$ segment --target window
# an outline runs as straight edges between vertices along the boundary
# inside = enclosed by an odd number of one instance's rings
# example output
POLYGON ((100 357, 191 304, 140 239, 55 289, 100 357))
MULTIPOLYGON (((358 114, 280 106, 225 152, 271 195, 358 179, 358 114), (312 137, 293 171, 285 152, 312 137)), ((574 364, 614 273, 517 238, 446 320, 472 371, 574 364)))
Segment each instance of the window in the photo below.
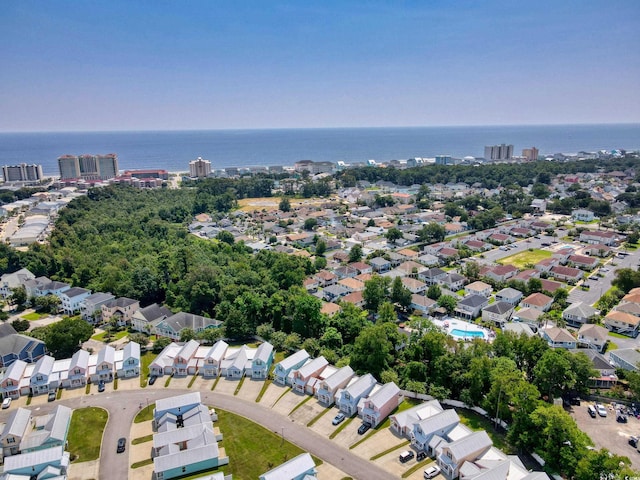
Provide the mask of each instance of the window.
POLYGON ((15 443, 15 438, 13 437, 7 437, 7 439, 6 440, 8 444, 12 444, 15 443))

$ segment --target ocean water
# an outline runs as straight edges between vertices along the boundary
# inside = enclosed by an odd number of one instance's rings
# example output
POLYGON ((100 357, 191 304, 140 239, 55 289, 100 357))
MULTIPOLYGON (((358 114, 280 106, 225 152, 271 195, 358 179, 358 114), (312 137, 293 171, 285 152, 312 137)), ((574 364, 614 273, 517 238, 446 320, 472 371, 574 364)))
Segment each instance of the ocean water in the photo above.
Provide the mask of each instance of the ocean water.
POLYGON ((190 160, 202 157, 212 162, 212 168, 251 166, 292 165, 299 160, 360 162, 372 159, 379 161, 400 160, 415 157, 431 157, 442 154, 457 157, 484 155, 484 145, 502 144, 514 144, 514 153, 519 155, 523 148, 537 147, 541 154, 620 149, 635 150, 640 149, 640 124, 614 125, 493 126, 477 127, 334 128, 314 129, 163 131, 29 133, 0 133, 0 165, 22 163, 42 163, 44 174, 58 175, 57 157, 66 154, 96 154, 115 153, 119 156, 119 169, 160 168, 170 171, 186 171, 190 160))

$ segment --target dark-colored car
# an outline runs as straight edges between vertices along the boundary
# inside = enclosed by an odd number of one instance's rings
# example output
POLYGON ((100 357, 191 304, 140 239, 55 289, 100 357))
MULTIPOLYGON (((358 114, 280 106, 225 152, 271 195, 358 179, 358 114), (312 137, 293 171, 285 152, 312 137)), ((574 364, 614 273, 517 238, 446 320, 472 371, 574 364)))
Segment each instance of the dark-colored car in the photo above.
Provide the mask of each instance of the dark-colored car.
POLYGON ((638 444, 638 437, 634 436, 630 436, 628 441, 629 445, 635 448, 637 448, 638 444))
POLYGON ((122 453, 125 451, 126 447, 126 440, 123 436, 123 438, 118 439, 117 446, 117 453, 122 453))
POLYGON ((618 413, 616 417, 616 421, 619 423, 627 423, 628 419, 629 418, 625 415, 621 413, 618 413))
POLYGON ((150 376, 148 381, 148 385, 153 385, 155 382, 157 378, 157 376, 153 375, 151 376, 150 376))
POLYGON ((100 380, 98 386, 98 392, 104 392, 105 388, 105 384, 103 380, 100 380))
POLYGON ((418 462, 423 460, 427 458, 427 453, 423 451, 417 452, 416 459, 418 462))
POLYGON ((596 418, 597 415, 595 407, 590 405, 587 408, 589 414, 592 418, 596 418))
POLYGON ((405 463, 409 461, 415 457, 415 453, 413 451, 409 450, 410 451, 405 451, 399 454, 399 460, 401 463, 405 463))
POLYGON ((50 391, 48 395, 48 402, 52 402, 56 400, 56 392, 54 391, 50 391))
POLYGON ((357 432, 358 432, 359 435, 363 435, 365 433, 371 428, 370 424, 366 423, 362 423, 357 432))

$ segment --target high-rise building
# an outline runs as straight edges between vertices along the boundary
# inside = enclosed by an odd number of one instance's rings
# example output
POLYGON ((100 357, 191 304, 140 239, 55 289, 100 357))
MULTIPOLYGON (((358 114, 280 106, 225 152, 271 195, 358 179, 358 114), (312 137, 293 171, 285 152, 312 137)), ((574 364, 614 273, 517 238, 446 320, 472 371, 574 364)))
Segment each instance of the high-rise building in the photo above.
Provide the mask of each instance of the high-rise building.
POLYGON ((59 157, 58 161, 61 179, 105 180, 116 177, 119 173, 117 155, 112 153, 104 155, 90 155, 86 154, 78 156, 66 155, 59 157))
POLYGON ((538 158, 539 152, 537 148, 535 147, 530 147, 532 148, 527 148, 522 150, 522 157, 523 157, 528 161, 536 161, 538 158))
POLYGON ((452 161, 452 157, 448 155, 437 155, 435 158, 435 164, 440 165, 449 165, 453 163, 452 161))
POLYGON ((211 172, 211 162, 198 157, 196 160, 189 162, 190 177, 195 178, 200 178, 209 176, 211 172))
POLYGON ((6 165, 2 167, 3 178, 5 182, 33 182, 42 180, 43 176, 41 165, 22 163, 18 165, 6 165))
POLYGON ((501 144, 502 145, 485 146, 484 155, 485 160, 511 160, 513 156, 513 145, 509 145, 501 144))

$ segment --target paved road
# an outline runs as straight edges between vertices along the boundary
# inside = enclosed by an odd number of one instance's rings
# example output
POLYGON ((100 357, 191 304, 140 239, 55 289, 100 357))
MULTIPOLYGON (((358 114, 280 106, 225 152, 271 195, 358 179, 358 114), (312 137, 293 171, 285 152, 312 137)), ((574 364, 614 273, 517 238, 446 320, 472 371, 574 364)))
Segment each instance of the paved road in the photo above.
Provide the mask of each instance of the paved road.
MULTIPOLYGON (((385 480, 390 478, 390 473, 309 429, 261 405, 235 397, 208 391, 201 392, 202 402, 209 405, 243 416, 278 434, 284 431, 285 439, 295 444, 326 462, 332 464, 355 479, 366 478, 372 480, 385 480)), ((128 478, 129 455, 116 454, 117 438, 124 437, 128 439, 127 444, 130 444, 129 434, 133 420, 141 405, 154 402, 158 399, 193 392, 193 390, 155 389, 139 389, 141 390, 113 392, 107 395, 92 395, 49 403, 33 409, 36 416, 49 413, 60 403, 75 409, 90 406, 104 407, 109 413, 109 419, 103 437, 100 460, 100 479, 104 480, 128 478)), ((11 409, 0 412, 0 421, 5 421, 11 409)))

